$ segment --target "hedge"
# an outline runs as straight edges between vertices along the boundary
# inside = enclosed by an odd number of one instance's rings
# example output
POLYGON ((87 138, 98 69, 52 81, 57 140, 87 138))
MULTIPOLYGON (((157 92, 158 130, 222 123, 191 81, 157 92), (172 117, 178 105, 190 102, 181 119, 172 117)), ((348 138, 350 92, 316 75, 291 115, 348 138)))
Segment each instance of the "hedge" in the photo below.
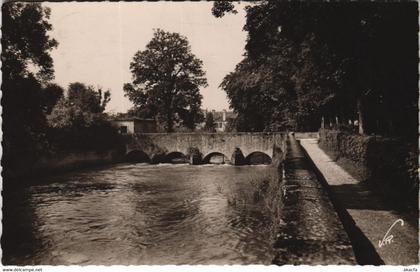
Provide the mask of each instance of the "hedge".
POLYGON ((345 168, 363 182, 365 182, 376 192, 380 194, 390 203, 402 208, 418 208, 418 192, 419 188, 418 167, 418 147, 417 143, 410 143, 399 139, 353 134, 346 132, 335 130, 321 129, 319 133, 319 142, 320 146, 345 168))

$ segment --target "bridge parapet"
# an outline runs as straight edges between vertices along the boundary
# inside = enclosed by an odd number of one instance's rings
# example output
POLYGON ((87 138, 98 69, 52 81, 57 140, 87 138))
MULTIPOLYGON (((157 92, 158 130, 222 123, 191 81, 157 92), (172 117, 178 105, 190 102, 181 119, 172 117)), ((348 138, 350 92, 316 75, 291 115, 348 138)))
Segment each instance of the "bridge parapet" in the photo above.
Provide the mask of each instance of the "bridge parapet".
POLYGON ((281 158, 285 152, 287 134, 283 132, 277 132, 273 133, 151 133, 135 134, 130 137, 127 143, 126 148, 127 153, 134 151, 139 151, 145 153, 152 161, 158 156, 163 156, 175 152, 184 154, 186 156, 190 156, 192 150, 198 150, 203 159, 208 156, 214 153, 220 153, 230 160, 233 154, 239 150, 245 158, 255 152, 260 152, 266 154, 273 160, 280 156, 281 158))

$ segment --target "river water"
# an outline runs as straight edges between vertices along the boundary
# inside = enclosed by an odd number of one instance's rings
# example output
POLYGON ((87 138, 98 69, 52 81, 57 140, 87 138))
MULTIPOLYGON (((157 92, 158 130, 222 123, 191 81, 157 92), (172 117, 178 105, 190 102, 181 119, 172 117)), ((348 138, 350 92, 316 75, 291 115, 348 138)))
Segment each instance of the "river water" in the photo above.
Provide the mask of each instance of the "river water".
POLYGON ((266 201, 255 201, 256 184, 263 179, 273 179, 276 170, 271 166, 249 166, 203 165, 199 166, 163 164, 159 165, 135 164, 118 164, 107 168, 79 171, 48 178, 18 192, 7 194, 4 212, 4 229, 2 241, 3 253, 3 264, 42 264, 47 265, 70 264, 84 265, 93 264, 115 265, 184 264, 270 264, 274 255, 272 251, 273 235, 272 215, 265 209, 266 201))

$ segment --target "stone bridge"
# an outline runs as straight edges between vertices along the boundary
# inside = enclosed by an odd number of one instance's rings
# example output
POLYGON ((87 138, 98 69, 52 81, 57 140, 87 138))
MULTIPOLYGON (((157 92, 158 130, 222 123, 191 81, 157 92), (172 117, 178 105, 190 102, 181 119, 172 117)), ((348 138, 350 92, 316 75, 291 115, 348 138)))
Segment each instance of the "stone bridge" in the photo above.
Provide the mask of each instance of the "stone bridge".
POLYGON ((127 157, 134 156, 139 160, 155 163, 164 162, 168 158, 181 156, 189 160, 191 164, 198 164, 208 162, 213 155, 224 155, 225 162, 238 165, 247 163, 250 157, 256 154, 268 156, 270 161, 279 160, 283 160, 287 135, 288 134, 281 132, 275 133, 155 133, 135 134, 128 136, 126 147, 126 153, 127 157))

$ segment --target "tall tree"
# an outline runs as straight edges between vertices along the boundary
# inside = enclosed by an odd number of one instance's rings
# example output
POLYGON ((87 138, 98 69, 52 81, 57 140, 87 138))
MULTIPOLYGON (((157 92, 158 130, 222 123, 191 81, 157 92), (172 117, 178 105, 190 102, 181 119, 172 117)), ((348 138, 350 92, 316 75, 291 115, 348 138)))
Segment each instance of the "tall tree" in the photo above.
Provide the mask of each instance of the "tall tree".
MULTIPOLYGON (((264 108, 277 119, 290 113, 296 124, 296 128, 311 127, 319 122, 323 114, 329 119, 349 120, 359 118, 360 133, 382 132, 399 136, 417 135, 417 111, 418 51, 417 39, 418 27, 418 16, 417 3, 379 3, 373 2, 333 3, 296 2, 265 0, 246 7, 246 23, 244 28, 248 33, 245 56, 252 65, 246 71, 254 75, 261 65, 266 66, 273 75, 286 72, 288 76, 275 81, 262 80, 258 85, 267 87, 261 88, 250 87, 246 84, 242 86, 242 92, 257 92, 257 98, 270 90, 275 93, 285 88, 292 95, 288 97, 283 109, 272 103, 264 104, 264 108), (285 67, 279 70, 274 59, 278 60, 285 67)), ((218 17, 234 9, 233 5, 215 4, 212 12, 218 17)), ((236 112, 241 107, 233 106, 236 112)))
POLYGON ((19 79, 23 77, 27 77, 34 74, 27 68, 30 66, 36 70, 36 78, 43 82, 53 78, 53 61, 49 53, 51 49, 55 48, 58 44, 56 40, 49 37, 48 32, 52 29, 52 25, 48 21, 50 14, 50 9, 46 7, 42 7, 40 3, 7 2, 2 7, 2 18, 3 22, 2 29, 2 63, 3 79, 10 80, 19 79))
POLYGON ((152 40, 148 43, 145 50, 136 53, 130 65, 130 69, 133 77, 133 82, 124 85, 125 95, 141 110, 147 108, 149 114, 165 124, 165 131, 172 132, 176 123, 178 122, 187 127, 193 129, 196 123, 202 121, 203 117, 200 109, 202 97, 199 91, 199 87, 207 86, 207 81, 205 77, 205 73, 202 68, 203 62, 192 53, 187 38, 177 33, 172 33, 157 29, 154 33, 152 40))
POLYGON ((2 87, 3 127, 3 165, 6 177, 12 175, 12 168, 19 168, 27 162, 36 160, 36 154, 44 150, 42 146, 43 138, 43 128, 45 124, 42 90, 42 86, 53 78, 53 62, 49 52, 59 44, 47 34, 53 28, 48 21, 50 14, 50 10, 37 3, 8 2, 2 5, 2 76, 3 80, 2 87))

